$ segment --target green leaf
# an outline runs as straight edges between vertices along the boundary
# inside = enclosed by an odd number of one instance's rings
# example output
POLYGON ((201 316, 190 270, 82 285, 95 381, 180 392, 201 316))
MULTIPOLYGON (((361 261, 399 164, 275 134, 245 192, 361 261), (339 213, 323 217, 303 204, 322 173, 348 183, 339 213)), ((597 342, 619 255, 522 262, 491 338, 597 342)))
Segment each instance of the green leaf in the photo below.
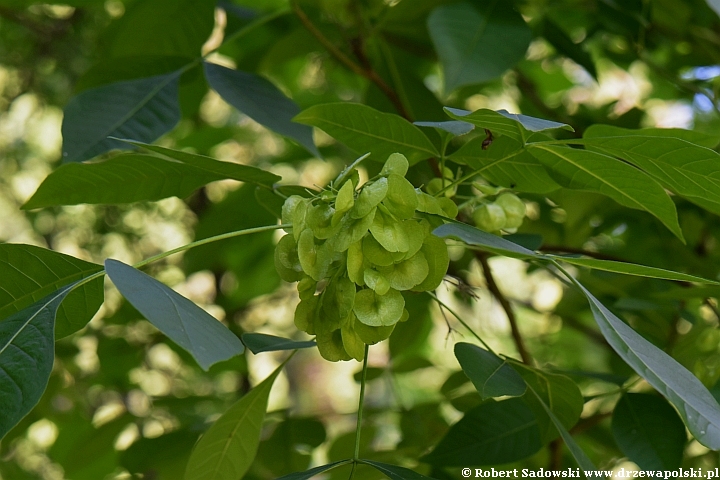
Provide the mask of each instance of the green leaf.
POLYGON ((472 112, 465 110, 445 107, 445 112, 451 117, 457 120, 471 123, 478 127, 488 129, 495 135, 505 135, 525 145, 527 139, 535 132, 541 132, 559 129, 574 131, 570 125, 542 119, 521 114, 512 114, 504 110, 495 111, 487 109, 482 109, 472 112))
POLYGON ((626 393, 619 400, 613 412, 612 423, 612 431, 616 442, 623 453, 643 470, 672 470, 680 467, 683 457, 684 448, 687 441, 686 431, 682 421, 675 410, 662 398, 656 395, 641 393, 626 393))
POLYGON ((612 156, 620 157, 641 169, 674 192, 702 206, 708 203, 715 204, 711 210, 720 213, 720 154, 709 148, 702 147, 681 139, 657 135, 640 136, 632 135, 609 137, 586 137, 581 142, 587 146, 612 156))
POLYGON ((282 177, 262 169, 255 167, 231 162, 221 161, 202 155, 134 141, 127 141, 132 144, 190 166, 198 168, 205 172, 216 174, 224 178, 266 186, 272 186, 276 183, 282 180, 282 177))
POLYGON ((526 404, 519 398, 511 398, 500 402, 488 401, 468 411, 461 420, 452 426, 434 449, 420 460, 435 466, 454 467, 464 467, 470 465, 492 465, 513 462, 529 457, 541 448, 540 434, 535 416, 526 404))
POLYGON ((291 350, 314 347, 317 344, 313 341, 297 341, 272 335, 256 333, 246 333, 241 336, 242 343, 254 354, 272 351, 291 350))
POLYGON ((294 102, 283 94, 276 86, 266 79, 254 74, 231 69, 218 65, 205 62, 204 67, 207 80, 211 87, 218 92, 223 99, 249 117, 264 126, 277 133, 293 139, 315 156, 321 157, 314 143, 311 128, 306 126, 295 123, 291 120, 300 112, 300 107, 294 102))
POLYGON ((134 268, 116 260, 108 259, 105 263, 107 274, 123 296, 149 321, 172 340, 191 354, 203 369, 207 370, 214 364, 240 354, 245 350, 240 340, 221 323, 188 299, 158 281, 134 268))
POLYGON ((702 444, 713 450, 720 450, 720 407, 715 399, 703 384, 689 371, 674 359, 644 338, 611 312, 580 283, 575 282, 588 299, 594 317, 607 341, 624 361, 676 407, 693 436, 702 444))
POLYGON ((436 228, 432 233, 441 238, 454 238, 469 245, 478 246, 485 250, 507 256, 524 259, 536 257, 535 253, 519 245, 492 234, 488 233, 466 224, 460 223, 447 223, 436 228))
POLYGON ((583 139, 588 139, 600 137, 616 137, 631 136, 652 137, 675 138, 683 140, 706 148, 713 149, 720 143, 720 134, 710 134, 694 130, 690 130, 678 128, 654 128, 632 129, 603 124, 594 124, 587 128, 583 133, 583 139))
POLYGON ((428 30, 443 67, 445 91, 450 92, 461 86, 486 82, 497 78, 523 58, 532 38, 532 33, 520 14, 514 10, 511 3, 496 0, 489 2, 483 2, 479 8, 468 2, 439 6, 432 11, 428 18, 428 30))
POLYGON ((554 258, 571 264, 604 271, 637 276, 677 281, 707 284, 720 285, 720 282, 715 281, 696 276, 653 267, 623 262, 590 258, 583 258, 567 256, 559 256, 554 258))
POLYGON ((273 373, 234 404, 209 428, 194 447, 189 459, 184 480, 219 480, 240 479, 247 472, 255 457, 259 445, 262 426, 266 411, 269 395, 274 382, 284 366, 282 363, 273 373))
POLYGON ((113 149, 129 149, 126 143, 108 137, 126 138, 144 142, 152 142, 172 129, 178 122, 181 116, 178 100, 178 82, 180 71, 169 74, 134 80, 120 82, 84 91, 71 99, 65 109, 62 127, 63 143, 62 152, 63 162, 78 162, 89 159, 113 149))
POLYGON ((545 408, 536 401, 536 395, 549 409, 565 428, 571 428, 579 419, 582 412, 584 402, 583 397, 576 383, 566 376, 547 372, 526 366, 513 361, 513 366, 517 370, 533 393, 533 395, 527 394, 524 398, 537 417, 541 437, 544 443, 548 442, 557 437, 558 432, 554 426, 555 421, 546 414, 545 408))
POLYGON ((134 154, 127 154, 114 157, 104 162, 84 164, 71 164, 63 165, 49 175, 22 209, 32 209, 60 205, 91 204, 118 204, 157 200, 173 196, 184 198, 207 183, 234 177, 242 177, 244 173, 249 173, 248 177, 264 178, 266 172, 250 167, 208 159, 193 162, 198 166, 167 160, 153 156, 134 154))
POLYGON ((370 465, 385 475, 391 480, 416 480, 429 479, 433 478, 418 473, 412 470, 402 467, 381 462, 373 461, 374 460, 359 459, 358 463, 370 465))
POLYGON ((472 382, 483 400, 490 397, 509 396, 519 396, 524 394, 526 389, 525 381, 507 362, 490 352, 472 344, 461 342, 455 345, 454 349, 456 357, 466 375, 472 382))
POLYGON ((533 385, 528 384, 528 388, 537 400, 560 434, 568 449, 579 466, 584 472, 590 472, 596 470, 596 468, 592 462, 574 440, 563 424, 551 408, 549 408, 544 399, 533 389, 533 385))
POLYGON ((282 476, 276 480, 307 480, 319 474, 330 470, 340 466, 352 463, 353 460, 347 459, 320 466, 307 470, 303 472, 298 472, 282 476))
POLYGON ((414 125, 422 127, 431 127, 439 129, 452 134, 452 135, 457 136, 465 135, 474 129, 474 125, 468 122, 452 120, 454 121, 435 121, 437 122, 424 121, 414 122, 414 125))
POLYGON ((136 55, 179 55, 195 58, 201 54, 201 48, 212 32, 215 22, 214 15, 215 3, 211 1, 183 0, 144 0, 131 5, 114 27, 112 41, 107 55, 114 57, 124 57, 136 55))
MULTIPOLYGON (((35 246, 16 244, 0 244, 0 268, 3 272, 0 287, 0 320, 25 308, 64 286, 101 271, 103 267, 70 256, 35 246)), ((102 277, 87 283, 69 293, 58 309, 55 321, 55 338, 59 339, 78 331, 87 324, 103 302, 104 294, 102 277)))
POLYGON ((458 163, 465 164, 494 184, 512 188, 519 191, 533 193, 547 193, 561 188, 548 174, 544 167, 526 150, 522 148, 522 144, 508 136, 501 136, 493 141, 489 147, 483 148, 484 137, 477 137, 466 143, 448 158, 458 163))
POLYGON ((531 145, 530 152, 544 165, 553 172, 556 180, 567 188, 597 192, 607 196, 624 206, 646 211, 657 218, 680 239, 684 241, 679 225, 675 205, 662 187, 646 174, 631 166, 610 157, 591 151, 564 147, 544 145, 531 145))
POLYGON ((54 322, 58 307, 70 290, 71 286, 65 286, 0 322, 0 412, 0 439, 6 435, 38 402, 47 385, 54 362, 54 322))
POLYGON ((334 138, 360 154, 371 152, 371 158, 384 163, 392 153, 401 153, 406 157, 411 165, 431 157, 440 156, 434 145, 420 129, 401 117, 393 114, 383 113, 365 105, 352 103, 330 103, 312 106, 295 117, 294 121, 320 128, 334 138))

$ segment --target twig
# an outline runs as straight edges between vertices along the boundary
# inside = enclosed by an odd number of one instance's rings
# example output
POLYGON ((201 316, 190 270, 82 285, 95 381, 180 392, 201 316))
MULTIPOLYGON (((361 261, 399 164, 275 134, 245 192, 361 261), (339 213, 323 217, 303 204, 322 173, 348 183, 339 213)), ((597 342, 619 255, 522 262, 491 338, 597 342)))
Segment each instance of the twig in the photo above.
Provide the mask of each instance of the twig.
POLYGON ((296 0, 292 0, 291 4, 294 12, 303 25, 323 46, 332 56, 347 68, 356 74, 365 77, 377 86, 391 102, 401 116, 412 123, 413 119, 401 101, 398 95, 377 73, 372 67, 362 51, 362 49, 356 48, 355 54, 359 56, 363 66, 355 62, 338 48, 316 27, 305 13, 300 7, 296 0))
POLYGON ((533 361, 526 347, 518 327, 516 317, 508 300, 500 290, 494 278, 487 260, 487 254, 483 252, 475 252, 476 258, 480 261, 486 282, 489 290, 501 305, 507 316, 511 329, 512 336, 519 354, 524 364, 532 365, 533 361))

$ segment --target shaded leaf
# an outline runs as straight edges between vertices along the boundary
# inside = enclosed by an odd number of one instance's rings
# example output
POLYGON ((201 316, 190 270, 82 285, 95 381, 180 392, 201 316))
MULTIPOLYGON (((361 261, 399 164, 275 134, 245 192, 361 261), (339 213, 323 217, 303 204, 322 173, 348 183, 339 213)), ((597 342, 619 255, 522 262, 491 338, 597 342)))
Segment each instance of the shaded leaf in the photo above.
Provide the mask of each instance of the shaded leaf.
POLYGON ((595 152, 564 147, 544 145, 532 145, 530 152, 544 165, 554 173, 554 178, 567 188, 597 192, 607 196, 624 206, 646 211, 657 218, 680 239, 684 241, 678 222, 677 214, 674 204, 663 188, 650 177, 632 166, 595 152))
POLYGON ((720 282, 715 281, 696 276, 653 267, 623 262, 590 258, 583 258, 567 256, 563 256, 555 258, 564 262, 593 269, 617 273, 644 277, 687 282, 720 285, 720 282))
POLYGON ((71 99, 65 108, 62 129, 63 141, 62 154, 64 162, 77 162, 89 159, 113 149, 129 149, 129 144, 108 137, 124 138, 145 142, 152 142, 173 128, 181 118, 178 100, 178 82, 180 71, 169 74, 115 83, 84 91, 71 99))
POLYGON ((465 135, 474 129, 474 125, 467 122, 453 120, 455 121, 417 121, 412 124, 423 127, 431 127, 439 129, 457 136, 465 135))
MULTIPOLYGON (((172 196, 184 198, 205 184, 228 178, 229 173, 242 166, 228 163, 228 168, 223 165, 210 165, 210 169, 167 160, 153 156, 134 154, 118 155, 104 162, 84 164, 71 164, 63 165, 49 175, 23 207, 25 209, 32 209, 58 205, 93 204, 118 204, 158 200, 172 196), (222 174, 217 171, 227 170, 222 174)), ((244 169, 240 168, 238 173, 245 173, 244 169)), ((219 164, 226 163, 208 159, 219 164)))
POLYGON ((615 440, 623 453, 643 470, 672 470, 680 467, 687 438, 684 425, 677 413, 664 399, 656 395, 640 393, 626 393, 619 400, 613 412, 612 423, 612 430, 615 440))
POLYGON ((230 69, 219 65, 205 62, 204 66, 206 77, 211 87, 218 92, 223 99, 249 117, 264 126, 277 133, 293 139, 309 151, 314 156, 321 157, 313 142, 312 129, 306 126, 295 123, 291 120, 300 112, 300 107, 287 97, 274 85, 266 79, 255 74, 230 69))
POLYGON ((320 466, 307 470, 303 472, 298 472, 283 476, 278 478, 277 480, 306 480, 311 478, 314 476, 340 466, 348 464, 353 460, 347 459, 320 466))
POLYGON ((406 157, 411 165, 425 159, 439 155, 435 147, 420 129, 398 115, 383 113, 365 105, 352 103, 330 103, 312 106, 295 117, 294 121, 318 127, 353 150, 361 154, 371 151, 373 160, 384 162, 393 153, 401 153, 406 157))
POLYGON ((544 167, 526 150, 522 148, 522 144, 508 136, 503 136, 494 140, 488 148, 483 148, 485 137, 477 137, 466 143, 449 157, 453 161, 467 165, 494 184, 512 188, 522 192, 537 193, 548 193, 561 187, 548 174, 544 167))
POLYGON ((485 82, 497 78, 523 58, 532 38, 532 33, 520 14, 514 10, 511 3, 500 1, 478 3, 479 8, 468 2, 439 6, 432 11, 428 18, 428 29, 443 68, 445 91, 450 92, 461 86, 485 82))
POLYGON ((689 430, 698 441, 709 448, 715 450, 720 450, 720 407, 715 399, 703 384, 689 371, 674 359, 644 338, 611 312, 580 283, 575 282, 588 299, 594 317, 607 341, 624 361, 676 407, 689 430))
POLYGON ((466 375, 470 379, 480 395, 484 399, 491 397, 508 396, 519 396, 525 393, 526 387, 524 380, 507 362, 490 352, 472 344, 460 342, 455 345, 454 349, 456 357, 466 375))
POLYGON ((572 127, 566 124, 556 122, 542 119, 521 114, 512 114, 504 110, 495 111, 487 109, 482 109, 472 112, 460 109, 446 107, 445 112, 451 117, 455 119, 471 123, 481 128, 486 128, 490 130, 496 135, 505 135, 523 144, 526 142, 533 132, 540 132, 559 129, 574 131, 572 127))
POLYGON ((200 55, 202 46, 211 34, 215 21, 214 14, 215 2, 207 0, 145 0, 141 2, 133 3, 118 22, 113 31, 112 41, 108 54, 114 57, 123 57, 135 55, 180 55, 194 58, 200 55))
POLYGON ((455 238, 469 245, 478 246, 488 251, 516 258, 531 258, 536 256, 535 253, 519 245, 492 234, 488 233, 466 224, 460 223, 447 223, 436 228, 432 233, 441 238, 455 238))
POLYGON ((584 144, 609 155, 620 157, 641 169, 674 192, 702 206, 709 202, 715 204, 711 210, 720 213, 720 154, 709 148, 702 147, 681 139, 657 135, 651 136, 630 135, 613 137, 591 137, 582 139, 584 144))
POLYGON ((598 78, 595 64, 589 52, 584 49, 581 44, 576 44, 559 26, 547 17, 545 17, 540 24, 540 34, 562 55, 566 56, 585 69, 591 75, 596 79, 598 78))
POLYGON ((567 429, 572 427, 579 419, 582 412, 584 402, 582 394, 577 385, 569 378, 563 375, 550 373, 513 362, 514 367, 522 377, 528 388, 532 389, 532 396, 529 392, 523 398, 535 414, 538 421, 538 425, 543 443, 549 442, 558 436, 558 432, 555 426, 555 421, 546 414, 546 406, 551 411, 559 422, 567 429), (538 404, 537 397, 543 405, 538 404))
MULTIPOLYGON (((25 308, 64 286, 101 271, 103 267, 61 253, 30 245, 12 244, 0 244, 0 268, 3 273, 0 279, 0 320, 25 308)), ((87 324, 103 302, 104 294, 102 277, 87 283, 67 294, 57 310, 55 321, 55 338, 59 339, 80 330, 87 324)))
POLYGON ((216 174, 224 178, 261 185, 272 186, 276 183, 282 180, 282 177, 257 167, 232 162, 220 161, 210 157, 180 150, 176 150, 156 145, 152 145, 140 142, 127 141, 132 144, 159 154, 187 165, 195 167, 205 172, 216 174))
POLYGON ((186 480, 212 480, 241 479, 254 460, 259 445, 262 426, 272 385, 284 366, 284 362, 273 373, 234 404, 208 429, 195 446, 190 456, 184 478, 186 480))
POLYGON ((720 144, 720 134, 709 134, 705 132, 680 128, 652 128, 632 129, 603 124, 593 124, 586 129, 583 133, 583 138, 587 139, 601 137, 614 137, 631 136, 654 137, 675 138, 680 139, 693 144, 708 148, 713 149, 720 144))
POLYGON ((370 465, 385 475, 392 480, 419 480, 432 478, 418 473, 412 470, 402 467, 372 460, 360 459, 358 463, 370 465))
POLYGON ((254 354, 271 351, 292 350, 303 348, 308 348, 316 346, 315 341, 297 341, 272 335, 256 333, 246 333, 241 336, 243 344, 254 354))
POLYGON ((501 402, 489 401, 469 410, 463 418, 451 427, 432 452, 419 460, 437 466, 454 466, 483 465, 508 463, 526 458, 538 451, 541 447, 540 435, 535 415, 520 398, 512 398, 501 402))
POLYGON ((54 323, 57 309, 70 290, 70 286, 66 286, 0 322, 0 412, 0 440, 36 405, 46 388, 54 362, 54 323))
POLYGON ((528 387, 545 411, 557 430, 579 466, 584 472, 590 472, 596 470, 596 468, 592 462, 574 440, 563 424, 558 418, 551 408, 549 408, 542 397, 534 390, 532 385, 528 383, 528 387))
POLYGON ((123 296, 149 321, 172 340, 190 353, 205 371, 214 364, 240 354, 244 351, 244 346, 236 336, 221 323, 195 304, 175 291, 149 276, 130 266, 116 260, 108 259, 105 263, 107 274, 123 296))

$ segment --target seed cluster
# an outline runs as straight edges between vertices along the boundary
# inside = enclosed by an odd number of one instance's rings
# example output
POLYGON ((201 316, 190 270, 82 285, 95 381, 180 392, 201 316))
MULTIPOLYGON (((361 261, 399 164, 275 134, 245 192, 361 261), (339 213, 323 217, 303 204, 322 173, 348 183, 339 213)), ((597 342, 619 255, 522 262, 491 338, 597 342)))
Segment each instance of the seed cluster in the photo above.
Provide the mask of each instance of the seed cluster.
POLYGON ((488 232, 498 233, 502 230, 507 233, 515 233, 522 224, 526 213, 526 207, 522 200, 512 193, 506 192, 499 195, 493 202, 485 203, 474 210, 472 216, 477 227, 488 232))
POLYGON ((402 154, 391 154, 379 175, 358 188, 358 172, 342 176, 327 190, 312 198, 290 196, 283 205, 282 222, 293 226, 278 244, 275 253, 275 266, 282 279, 291 282, 299 282, 297 287, 301 300, 295 312, 295 324, 300 329, 315 336, 322 357, 332 361, 355 359, 363 360, 365 344, 374 344, 389 337, 397 323, 409 319, 402 291, 422 292, 437 288, 445 275, 449 263, 447 249, 443 240, 431 234, 431 222, 420 213, 455 217, 457 206, 448 198, 435 198, 417 189, 405 178, 408 168, 408 160, 402 154))

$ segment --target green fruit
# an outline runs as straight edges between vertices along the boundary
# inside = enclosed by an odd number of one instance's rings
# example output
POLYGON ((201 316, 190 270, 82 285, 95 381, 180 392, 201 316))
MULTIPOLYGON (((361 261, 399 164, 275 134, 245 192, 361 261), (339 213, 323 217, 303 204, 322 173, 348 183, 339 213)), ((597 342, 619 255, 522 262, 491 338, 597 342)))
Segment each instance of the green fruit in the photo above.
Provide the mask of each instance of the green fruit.
POLYGON ((293 224, 293 216, 296 209, 299 203, 304 203, 305 199, 297 195, 292 195, 286 199, 283 205, 282 209, 281 222, 284 224, 293 224))
POLYGON ((339 230, 333 240, 334 248, 336 252, 343 252, 348 249, 350 245, 360 240, 365 236, 372 224, 376 215, 377 209, 373 208, 365 217, 355 218, 348 214, 344 217, 340 224, 339 230))
POLYGON ((418 205, 418 200, 414 188, 410 182, 403 177, 395 174, 388 175, 388 189, 386 198, 382 202, 394 216, 399 219, 403 219, 412 218, 418 205))
POLYGON ((458 213, 458 209, 457 205, 454 201, 449 198, 441 197, 436 199, 443 211, 445 216, 453 219, 457 217, 458 213))
POLYGON ((372 224, 370 227, 370 231, 374 238, 387 250, 391 252, 407 252, 409 249, 409 240, 407 236, 406 231, 402 226, 402 223, 392 216, 388 210, 380 206, 377 211, 372 224))
POLYGON ((428 291, 435 290, 441 283, 447 271, 449 264, 449 258, 446 244, 444 240, 434 235, 430 234, 426 238, 420 250, 424 255, 428 265, 428 273, 425 279, 419 284, 412 288, 413 291, 428 291))
POLYGON ((401 262, 388 267, 380 267, 380 273, 388 279, 390 285, 393 289, 401 291, 408 290, 424 281, 429 272, 428 264, 423 253, 419 252, 410 258, 401 262))
POLYGON ((307 226, 312 230, 315 237, 319 239, 327 239, 335 235, 339 229, 339 224, 332 225, 332 221, 336 210, 331 205, 323 203, 318 203, 320 204, 310 207, 307 213, 306 220, 307 226))
POLYGON ((335 207, 336 215, 341 215, 350 210, 354 205, 354 190, 352 182, 346 182, 340 189, 337 196, 335 203, 335 207))
POLYGON ((380 273, 373 269, 369 268, 364 271, 364 282, 370 289, 374 290, 376 294, 380 295, 384 295, 389 292, 390 287, 390 283, 387 278, 380 273))
POLYGON ((370 289, 365 289, 357 292, 353 309, 357 319, 366 325, 371 326, 388 326, 396 324, 401 318, 403 313, 405 302, 400 292, 396 290, 391 289, 384 295, 380 295, 370 289))
POLYGON ((423 192, 416 188, 416 193, 418 201, 417 211, 445 216, 445 212, 444 212, 436 198, 423 192))
POLYGON ((362 241, 362 251, 363 255, 371 264, 379 266, 387 266, 394 263, 393 253, 387 250, 371 235, 366 235, 362 241))
POLYGON ((301 280, 305 276, 298 256, 297 247, 293 235, 288 234, 282 237, 275 248, 274 257, 275 266, 280 278, 288 282, 293 282, 301 280))
POLYGON ((505 228, 516 228, 521 226, 526 213, 526 208, 524 202, 515 195, 511 193, 503 193, 496 199, 494 203, 502 208, 506 215, 506 221, 505 228))
POLYGON ((353 208, 349 214, 354 218, 362 218, 366 216, 383 200, 384 200, 388 192, 388 182, 387 178, 382 178, 372 183, 364 185, 356 200, 353 208))
POLYGON ((389 156, 380 173, 380 175, 385 176, 392 174, 396 174, 404 178, 408 170, 409 166, 407 158, 403 155, 399 153, 394 153, 389 156))
POLYGON ((348 322, 348 324, 341 329, 341 336, 344 349, 351 357, 358 361, 363 361, 365 349, 365 343, 355 331, 353 328, 352 323, 348 322))
POLYGON ((481 206, 473 212, 473 219, 477 227, 488 232, 495 232, 500 230, 506 225, 506 215, 504 210, 500 206, 493 204, 486 204, 481 206))
POLYGON ((321 324, 316 325, 316 330, 321 331, 334 330, 341 327, 346 321, 352 310, 356 293, 356 285, 346 277, 341 277, 329 282, 321 296, 322 305, 321 310, 321 324))
POLYGON ((340 328, 331 332, 319 332, 316 339, 318 350, 322 357, 327 360, 335 362, 343 360, 349 360, 352 358, 346 351, 343 344, 342 334, 340 328))
POLYGON ((319 243, 316 240, 311 229, 307 228, 302 232, 298 241, 298 255, 300 263, 304 272, 315 280, 318 281, 326 277, 328 269, 334 258, 334 252, 329 242, 319 243))
POLYGON ((365 323, 360 322, 353 318, 352 321, 352 327, 356 333, 365 344, 375 344, 388 338, 391 334, 395 327, 395 325, 387 326, 374 327, 363 324, 365 323))
POLYGON ((346 265, 349 279, 356 284, 360 286, 364 286, 364 271, 366 267, 363 251, 362 241, 358 241, 350 245, 347 251, 347 258, 346 265))
POLYGON ((297 328, 309 334, 314 335, 315 333, 315 320, 317 316, 319 304, 319 296, 314 295, 306 299, 302 299, 296 308, 294 316, 294 322, 297 328))

